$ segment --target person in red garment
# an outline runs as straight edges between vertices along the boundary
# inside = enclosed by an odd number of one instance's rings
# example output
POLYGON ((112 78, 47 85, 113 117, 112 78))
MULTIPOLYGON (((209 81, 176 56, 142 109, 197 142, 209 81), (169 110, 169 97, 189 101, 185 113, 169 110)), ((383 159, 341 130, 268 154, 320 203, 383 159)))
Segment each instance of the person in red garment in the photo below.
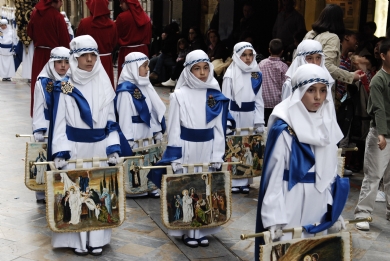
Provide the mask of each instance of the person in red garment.
POLYGON ((119 37, 118 42, 120 46, 118 60, 118 78, 122 69, 122 64, 124 63, 126 55, 132 52, 141 52, 148 56, 148 46, 150 43, 152 35, 152 29, 151 20, 147 14, 143 10, 138 0, 120 0, 120 7, 122 8, 123 12, 118 15, 116 21, 117 28, 119 37))
POLYGON ((32 66, 31 85, 31 105, 30 114, 32 117, 33 110, 35 81, 45 65, 50 60, 50 53, 53 48, 62 46, 68 48, 70 40, 66 24, 64 18, 59 11, 63 3, 63 0, 41 0, 35 5, 35 9, 31 14, 27 30, 27 34, 34 42, 35 49, 32 66))
POLYGON ((110 12, 108 8, 108 0, 88 0, 86 4, 90 11, 91 16, 85 18, 80 21, 76 34, 76 36, 85 35, 90 35, 97 42, 98 46, 99 54, 101 62, 110 79, 112 85, 114 89, 114 76, 112 58, 111 54, 116 46, 118 40, 118 36, 116 24, 111 20, 109 16, 110 12))

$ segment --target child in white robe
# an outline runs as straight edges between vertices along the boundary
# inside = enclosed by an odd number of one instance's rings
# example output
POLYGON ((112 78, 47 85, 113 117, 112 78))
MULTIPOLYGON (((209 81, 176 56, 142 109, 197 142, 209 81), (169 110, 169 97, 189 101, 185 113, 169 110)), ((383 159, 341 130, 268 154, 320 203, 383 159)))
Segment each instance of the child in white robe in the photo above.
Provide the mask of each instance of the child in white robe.
MULTIPOLYGON (((167 154, 175 173, 187 173, 187 168, 182 166, 182 164, 200 163, 211 163, 211 169, 205 170, 201 167, 195 167, 194 172, 213 171, 221 167, 225 150, 225 137, 227 117, 228 112, 227 108, 229 100, 221 93, 218 83, 213 76, 213 66, 205 52, 201 50, 196 50, 189 53, 186 58, 184 65, 184 69, 177 83, 175 91, 170 96, 170 104, 167 131, 168 129, 168 145, 162 160, 163 162, 167 154)), ((168 234, 172 236, 181 236, 184 243, 189 247, 208 246, 209 242, 206 236, 218 232, 221 227, 193 230, 169 230, 168 234)))
MULTIPOLYGON (((264 159, 263 172, 259 192, 256 232, 270 231, 272 240, 287 240, 292 238, 292 233, 281 233, 282 229, 304 227, 303 237, 309 237, 318 232, 325 231, 335 224, 334 229, 339 231, 343 225, 341 214, 348 196, 349 186, 348 179, 340 178, 337 174, 337 144, 343 136, 335 118, 334 107, 328 81, 328 73, 318 65, 308 64, 300 67, 292 77, 293 93, 290 98, 283 101, 274 108, 269 120, 269 130, 264 159), (318 226, 314 226, 317 222, 318 226)), ((259 258, 258 246, 261 242, 261 238, 256 238, 255 251, 255 260, 259 258)))
MULTIPOLYGON (((236 122, 236 128, 248 128, 253 127, 256 133, 264 133, 264 103, 261 90, 262 76, 255 58, 256 52, 250 43, 246 42, 241 42, 234 45, 233 56, 233 62, 228 68, 224 76, 222 87, 222 91, 225 96, 230 99, 230 113, 236 122)), ((238 193, 249 194, 249 184, 252 183, 252 179, 244 178, 242 179, 232 179, 232 193, 238 193)), ((246 135, 249 131, 241 131, 240 135, 246 135)))
POLYGON ((14 52, 14 48, 18 41, 18 39, 14 31, 8 23, 7 19, 1 19, 0 22, 0 77, 4 81, 11 81, 11 77, 15 76, 14 52))
MULTIPOLYGON (((133 149, 138 148, 137 140, 151 138, 161 141, 166 128, 164 115, 166 110, 166 107, 150 82, 149 77, 149 59, 143 53, 137 52, 132 52, 126 56, 116 90, 117 95, 116 108, 118 112, 118 119, 119 125, 131 148, 133 149)), ((154 190, 148 194, 154 198, 159 198, 158 190, 154 190)), ((151 145, 148 140, 144 140, 142 146, 146 146, 151 145)), ((144 196, 149 193, 142 193, 135 196, 144 196)))
MULTIPOLYGON (((48 107, 51 103, 51 95, 53 88, 54 81, 60 81, 65 75, 69 68, 69 49, 62 47, 56 47, 51 52, 50 59, 37 78, 36 87, 34 91, 34 102, 32 124, 34 138, 36 142, 43 142, 48 140, 43 137, 49 135, 49 131, 50 111, 53 109, 48 107)), ((36 196, 37 202, 43 202, 45 198, 45 193, 36 191, 36 196)), ((37 176, 37 184, 45 183, 43 178, 38 181, 38 177, 37 176)), ((50 150, 48 150, 48 155, 50 154, 50 150)))
POLYGON ((322 67, 328 74, 328 78, 329 86, 332 87, 334 80, 329 73, 325 65, 325 58, 322 47, 321 43, 315 40, 304 40, 297 46, 296 56, 286 73, 287 78, 282 87, 282 91, 281 98, 283 100, 290 96, 292 93, 291 79, 294 74, 298 68, 302 65, 307 64, 315 64, 322 67))
MULTIPOLYGON (((67 74, 67 82, 71 84, 72 92, 65 93, 60 87, 55 86, 53 95, 55 99, 53 118, 54 125, 52 147, 54 161, 56 168, 71 169, 75 168, 75 164, 67 164, 65 159, 81 159, 97 157, 108 157, 108 163, 117 164, 119 159, 120 147, 119 136, 116 130, 104 135, 107 127, 117 124, 115 120, 114 102, 115 94, 112 88, 110 80, 100 61, 97 44, 91 36, 85 35, 74 38, 70 44, 70 56, 69 60, 70 68, 67 74), (75 95, 78 91, 82 95, 75 95), (92 128, 95 135, 91 134, 92 128), (84 106, 77 105, 82 103, 84 106)), ((52 246, 74 248, 74 252, 78 255, 101 255, 103 246, 110 243, 111 235, 111 229, 77 233, 52 233, 52 246)), ((92 167, 92 162, 85 162, 82 167, 87 168, 92 167)), ((106 162, 101 161, 99 166, 107 166, 106 162)))

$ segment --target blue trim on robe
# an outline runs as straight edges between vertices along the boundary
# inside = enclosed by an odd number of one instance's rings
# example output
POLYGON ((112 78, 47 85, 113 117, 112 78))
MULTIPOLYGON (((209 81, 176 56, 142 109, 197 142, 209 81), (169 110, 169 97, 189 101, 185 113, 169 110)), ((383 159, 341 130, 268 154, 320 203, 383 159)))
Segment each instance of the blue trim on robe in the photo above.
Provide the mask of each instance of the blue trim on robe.
POLYGON ((251 78, 252 89, 253 89, 255 95, 257 95, 261 87, 262 81, 262 74, 261 72, 257 72, 258 76, 258 78, 256 79, 252 77, 251 78))
POLYGON ((114 144, 116 145, 111 145, 106 148, 106 154, 107 156, 111 154, 116 152, 117 153, 119 154, 117 155, 121 155, 121 146, 118 144, 114 144))
POLYGON ((229 99, 224 96, 219 90, 211 89, 207 89, 206 96, 206 122, 209 123, 223 111, 222 116, 222 120, 223 132, 226 133, 227 124, 228 116, 228 111, 229 99), (214 106, 212 107, 208 106, 208 99, 210 95, 213 97, 216 102, 214 106))
POLYGON ((116 91, 117 95, 121 92, 122 92, 126 91, 130 93, 131 97, 132 97, 133 103, 139 115, 139 116, 146 125, 150 128, 150 114, 148 106, 146 102, 146 98, 142 93, 139 87, 138 87, 134 84, 128 81, 127 81, 118 85, 116 91), (134 96, 134 92, 137 88, 141 94, 141 98, 137 99, 134 96))
MULTIPOLYGON (((314 172, 309 172, 304 176, 305 177, 298 182, 300 183, 315 183, 316 179, 316 173, 314 172)), ((290 171, 285 169, 284 172, 283 176, 283 180, 289 182, 290 180, 290 171)))
POLYGON ((47 128, 39 128, 41 129, 37 129, 33 131, 33 133, 40 132, 40 131, 45 132, 47 131, 47 128))
POLYGON ((51 93, 48 92, 46 88, 47 84, 52 81, 53 85, 55 81, 49 78, 45 77, 39 77, 38 79, 40 80, 45 99, 46 105, 47 105, 47 109, 44 109, 44 115, 46 120, 50 120, 50 112, 52 105, 51 93))
POLYGON ((233 111, 246 112, 250 112, 255 110, 255 102, 242 102, 241 105, 241 109, 236 102, 232 100, 230 104, 230 110, 233 111))
POLYGON ((107 124, 105 128, 93 129, 89 129, 77 128, 67 125, 66 128, 66 132, 68 140, 75 142, 92 143, 100 141, 106 139, 109 134, 114 131, 117 131, 119 126, 117 122, 109 121, 107 121, 107 124))
MULTIPOLYGON (((179 147, 167 146, 166 150, 165 150, 161 160, 156 163, 156 166, 165 166, 171 164, 172 161, 182 158, 182 147, 179 147)), ((152 181, 157 187, 161 189, 161 185, 162 177, 166 172, 166 168, 162 168, 160 169, 151 169, 147 175, 148 179, 152 181)))
MULTIPOLYGON (((282 131, 285 131, 293 137, 291 146, 292 148, 290 159, 290 167, 288 177, 289 181, 288 186, 290 191, 295 184, 305 180, 309 169, 314 165, 315 161, 314 155, 311 150, 310 145, 302 143, 300 143, 295 135, 291 135, 288 129, 288 125, 283 120, 278 119, 271 128, 268 134, 266 147, 265 147, 263 171, 263 175, 261 179, 259 191, 257 212, 256 227, 255 233, 266 231, 262 223, 261 212, 262 203, 265 195, 270 177, 266 175, 269 159, 273 152, 275 144, 282 131)), ((335 222, 326 222, 326 224, 321 223, 316 230, 308 226, 307 233, 317 233, 330 227, 335 222), (321 228, 323 230, 316 231, 321 228)), ((264 245, 264 239, 258 236, 255 240, 255 260, 259 260, 259 246, 260 244, 264 245)), ((338 211, 331 215, 334 216, 341 213, 346 201, 339 203, 341 204, 335 203, 339 198, 334 198, 335 209, 338 211)), ((346 189, 348 195, 349 187, 349 183, 347 179, 348 187, 342 186, 342 189, 346 189)), ((341 188, 336 191, 340 194, 342 194, 341 188)), ((335 181, 340 180, 339 176, 335 181)), ((345 185, 345 181, 340 182, 345 185)), ((339 216, 339 214, 335 220, 336 222, 339 216)), ((336 196, 335 192, 332 196, 336 196)))
POLYGON ((21 41, 18 41, 17 45, 15 47, 14 45, 15 56, 14 54, 14 58, 15 72, 18 69, 23 59, 23 45, 21 41))

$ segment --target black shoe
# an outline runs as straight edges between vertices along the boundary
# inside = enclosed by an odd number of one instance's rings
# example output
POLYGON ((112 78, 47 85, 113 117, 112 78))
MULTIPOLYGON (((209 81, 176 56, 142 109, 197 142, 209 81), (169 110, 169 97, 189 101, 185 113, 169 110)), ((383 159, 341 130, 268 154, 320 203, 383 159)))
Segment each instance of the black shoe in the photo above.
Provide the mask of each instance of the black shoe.
POLYGON ((199 246, 204 247, 208 247, 209 246, 209 242, 207 238, 206 237, 202 237, 202 238, 197 239, 198 243, 199 246), (202 241, 205 241, 203 240, 207 240, 207 243, 202 243, 202 241))
POLYGON ((11 81, 11 78, 3 78, 2 81, 11 81))
POLYGON ((247 186, 243 186, 241 187, 240 188, 240 193, 243 194, 249 194, 249 187, 247 186))
POLYGON ((196 239, 192 238, 186 237, 186 235, 182 235, 182 240, 184 243, 186 245, 192 248, 197 248, 199 243, 198 242, 196 239), (191 244, 188 242, 196 242, 196 244, 191 244))
POLYGON ((38 200, 37 198, 36 202, 39 203, 46 204, 46 203, 45 199, 42 199, 38 200))

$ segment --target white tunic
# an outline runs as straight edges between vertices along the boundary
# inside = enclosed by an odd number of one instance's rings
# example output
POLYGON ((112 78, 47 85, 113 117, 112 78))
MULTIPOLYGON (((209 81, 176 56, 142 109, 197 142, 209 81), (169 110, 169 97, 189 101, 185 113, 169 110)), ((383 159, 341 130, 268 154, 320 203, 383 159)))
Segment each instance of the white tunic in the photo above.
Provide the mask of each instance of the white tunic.
MULTIPOLYGON (((143 89, 138 87, 146 98, 145 101, 148 107, 149 111, 151 115, 150 120, 150 127, 145 123, 132 123, 132 116, 140 116, 134 105, 132 96, 129 92, 125 91, 119 93, 117 100, 117 107, 119 118, 119 124, 123 133, 127 140, 136 140, 148 138, 152 137, 153 133, 161 131, 161 124, 160 124, 156 114, 153 109, 153 105, 150 98, 147 94, 143 89)), ((144 144, 145 146, 149 144, 144 144)))
POLYGON ((282 87, 281 101, 282 100, 283 100, 289 97, 292 93, 291 79, 289 78, 287 78, 282 87))
POLYGON ((33 41, 31 41, 27 49, 25 45, 23 45, 23 49, 22 68, 22 78, 27 79, 31 79, 32 70, 32 66, 34 51, 34 46, 33 41))
MULTIPOLYGON (((10 78, 15 76, 15 68, 13 52, 9 50, 11 50, 11 48, 0 48, 0 78, 10 78)), ((16 45, 18 40, 14 37, 13 30, 8 28, 6 30, 2 31, 3 35, 1 36, 0 37, 0 44, 5 45, 16 45)), ((10 25, 7 26, 10 27, 10 25)))
MULTIPOLYGON (((61 94, 60 96, 55 125, 53 133, 53 144, 52 146, 53 154, 62 151, 70 151, 71 159, 77 159, 97 157, 107 157, 106 152, 106 148, 112 145, 119 144, 119 137, 117 132, 111 132, 108 137, 104 140, 92 143, 85 143, 69 141, 65 131, 67 125, 78 128, 90 129, 86 123, 81 119, 79 109, 74 98, 65 94, 61 94)), ((52 238, 52 247, 68 247, 72 248, 85 249, 87 242, 90 247, 100 247, 109 243, 111 238, 111 229, 104 229, 95 231, 76 233, 53 233, 52 238)), ((84 85, 78 85, 73 83, 83 95, 89 103, 92 113, 94 129, 106 127, 107 121, 115 121, 114 105, 112 100, 107 106, 101 108, 96 113, 92 112, 94 87, 90 82, 84 85)), ((92 162, 82 164, 84 168, 88 168, 92 167, 92 162)), ((75 168, 75 164, 68 164, 65 168, 70 169, 75 168)), ((101 161, 100 166, 105 166, 108 164, 101 161)))
POLYGON ((40 80, 37 80, 36 84, 34 85, 36 86, 34 92, 34 106, 33 111, 32 126, 33 132, 40 129, 46 129, 46 132, 44 132, 44 135, 47 135, 49 132, 49 127, 50 121, 45 119, 44 110, 48 108, 46 102, 44 91, 40 80))
MULTIPOLYGON (((277 140, 274 146, 274 150, 268 162, 267 171, 266 175, 269 179, 268 186, 262 203, 261 216, 264 228, 267 228, 273 225, 284 225, 282 229, 289 228, 298 227, 311 224, 320 223, 323 216, 327 211, 327 204, 333 205, 333 199, 330 191, 330 187, 321 193, 315 187, 315 183, 298 183, 288 192, 288 182, 283 180, 283 174, 285 169, 289 169, 291 150, 292 137, 287 132, 283 131, 277 140)), ((279 240, 287 240, 292 238, 292 233, 284 233, 284 236, 279 240)), ((303 232, 303 237, 310 237, 314 235, 303 232)), ((315 172, 315 165, 309 171, 310 172, 315 172)))

